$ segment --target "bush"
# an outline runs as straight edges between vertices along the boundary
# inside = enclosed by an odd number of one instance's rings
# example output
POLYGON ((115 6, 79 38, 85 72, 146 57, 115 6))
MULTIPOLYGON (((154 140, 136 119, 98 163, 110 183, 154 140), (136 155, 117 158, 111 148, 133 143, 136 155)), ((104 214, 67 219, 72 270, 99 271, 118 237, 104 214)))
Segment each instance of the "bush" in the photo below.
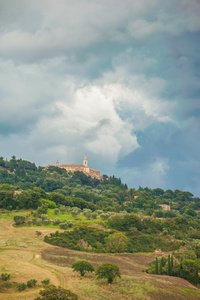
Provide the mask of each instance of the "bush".
POLYGON ((49 225, 51 222, 51 220, 49 219, 45 219, 43 222, 44 225, 49 225))
POLYGON ((6 273, 2 273, 1 275, 1 279, 4 281, 6 281, 10 278, 10 274, 6 273))
POLYGON ((41 226, 42 224, 42 219, 41 218, 37 218, 35 223, 37 226, 41 226))
POLYGON ((57 208, 56 207, 56 203, 50 200, 42 199, 41 198, 41 202, 47 204, 48 204, 48 208, 53 209, 57 208))
POLYGON ((42 221, 45 221, 43 220, 48 219, 48 215, 46 214, 42 214, 41 217, 42 221))
POLYGON ((42 235, 42 232, 38 231, 35 231, 35 232, 38 237, 42 235))
POLYGON ((24 283, 19 283, 15 285, 17 286, 16 287, 18 291, 22 291, 26 289, 27 287, 28 286, 24 283))
POLYGON ((68 222, 62 222, 64 223, 60 223, 59 225, 61 229, 67 229, 68 227, 68 222))
POLYGON ((50 280, 51 279, 47 278, 42 281, 40 282, 44 285, 49 285, 50 284, 50 280))
POLYGON ((74 207, 71 209, 71 213, 73 217, 76 217, 81 211, 81 209, 77 207, 74 207))
POLYGON ((106 220, 110 217, 110 213, 102 213, 101 215, 100 213, 100 217, 102 220, 106 220))
POLYGON ((11 287, 12 287, 12 282, 10 281, 5 281, 4 284, 4 286, 8 288, 11 287))
POLYGON ((92 212, 91 215, 92 218, 95 219, 97 218, 98 214, 97 212, 92 212))
POLYGON ((78 300, 78 296, 70 291, 71 290, 67 290, 61 287, 57 287, 54 285, 44 286, 44 290, 42 290, 38 293, 43 297, 37 297, 35 300, 59 299, 68 300, 78 300))
POLYGON ((58 218, 57 218, 53 220, 53 225, 59 225, 61 222, 62 221, 58 218))
POLYGON ((25 223, 25 216, 15 215, 14 217, 14 221, 16 225, 20 225, 25 223))
POLYGON ((37 282, 37 280, 35 279, 31 279, 27 281, 27 287, 30 287, 28 288, 35 286, 37 282))
POLYGON ((66 207, 64 206, 60 206, 60 208, 59 209, 62 214, 66 211, 66 207))
POLYGON ((59 209, 57 208, 55 210, 54 208, 54 213, 56 216, 59 212, 59 209))
POLYGON ((32 220, 28 220, 27 223, 29 227, 31 226, 32 222, 32 220))

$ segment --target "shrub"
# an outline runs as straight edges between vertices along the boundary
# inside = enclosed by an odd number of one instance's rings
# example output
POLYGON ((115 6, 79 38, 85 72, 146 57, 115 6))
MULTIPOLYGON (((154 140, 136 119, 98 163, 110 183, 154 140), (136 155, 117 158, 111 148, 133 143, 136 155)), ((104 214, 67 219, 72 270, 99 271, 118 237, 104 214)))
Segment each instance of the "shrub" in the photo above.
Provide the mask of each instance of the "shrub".
POLYGON ((68 227, 68 223, 66 222, 62 222, 64 223, 60 223, 59 225, 61 229, 67 229, 68 227))
POLYGON ((41 202, 47 204, 48 204, 48 208, 53 209, 57 208, 56 207, 56 203, 50 200, 42 199, 41 198, 41 202))
POLYGON ((59 225, 61 222, 62 221, 58 218, 57 218, 53 220, 53 225, 59 225))
POLYGON ((60 206, 60 208, 59 209, 62 214, 66 211, 66 207, 64 206, 60 206))
POLYGON ((35 279, 31 279, 27 281, 27 287, 30 287, 28 288, 35 286, 37 282, 37 280, 35 279))
POLYGON ((54 208, 54 213, 56 216, 59 212, 59 209, 57 208, 55 210, 54 208))
POLYGON ((4 284, 4 286, 10 288, 8 287, 12 287, 12 282, 10 281, 5 281, 4 284))
POLYGON ((45 221, 43 220, 48 219, 48 215, 46 214, 42 214, 41 217, 42 221, 45 221))
POLYGON ((37 297, 35 300, 59 299, 68 300, 78 300, 78 296, 70 291, 71 290, 67 290, 61 287, 57 287, 54 285, 49 285, 44 287, 44 290, 42 290, 38 293, 43 297, 37 297))
POLYGON ((31 220, 28 220, 27 223, 29 227, 31 226, 32 222, 31 220))
POLYGON ((37 218, 35 223, 37 226, 41 226, 42 224, 42 219, 41 218, 37 218))
POLYGON ((14 217, 14 221, 16 225, 20 225, 25 223, 25 218, 26 220, 25 216, 15 215, 14 217))
POLYGON ((16 287, 18 291, 22 291, 26 289, 27 287, 28 286, 24 283, 19 283, 15 285, 17 286, 16 287))
POLYGON ((6 273, 2 273, 1 275, 1 279, 4 281, 6 281, 10 278, 10 274, 6 273))
POLYGON ((102 213, 101 215, 100 213, 100 218, 103 220, 107 220, 110 216, 110 214, 108 213, 102 213))
POLYGON ((39 237, 41 234, 42 236, 42 232, 38 231, 35 231, 36 235, 39 237))
POLYGON ((44 225, 49 225, 51 222, 51 220, 49 219, 45 219, 43 222, 44 225))
POLYGON ((97 212, 92 212, 91 215, 92 218, 95 219, 97 218, 98 214, 97 212))
POLYGON ((51 279, 47 278, 42 281, 40 282, 44 285, 49 285, 50 284, 50 280, 51 279))
POLYGON ((71 209, 71 213, 73 217, 76 217, 81 211, 81 209, 77 207, 74 207, 71 209))

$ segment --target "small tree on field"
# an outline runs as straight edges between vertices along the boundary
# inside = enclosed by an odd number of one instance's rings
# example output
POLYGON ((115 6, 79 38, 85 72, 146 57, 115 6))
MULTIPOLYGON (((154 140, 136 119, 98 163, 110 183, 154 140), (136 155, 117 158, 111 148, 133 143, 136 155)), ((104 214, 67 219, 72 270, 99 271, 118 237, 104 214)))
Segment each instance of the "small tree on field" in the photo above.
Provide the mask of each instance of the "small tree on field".
POLYGON ((123 233, 119 232, 120 233, 115 233, 111 235, 110 235, 106 238, 105 239, 107 250, 109 252, 115 253, 116 252, 125 252, 127 244, 128 239, 123 233))
POLYGON ((27 287, 28 286, 24 283, 19 283, 15 285, 17 286, 16 287, 18 291, 22 291, 26 289, 27 287))
POLYGON ((57 287, 54 285, 49 285, 44 287, 44 290, 42 290, 38 293, 42 296, 40 297, 38 297, 34 300, 58 300, 56 299, 65 300, 78 300, 78 296, 70 291, 71 290, 67 290, 61 287, 57 287))
POLYGON ((78 261, 72 264, 73 271, 79 272, 81 276, 84 276, 86 272, 93 272, 95 271, 94 267, 87 261, 85 260, 81 260, 79 261, 78 261))
POLYGON ((35 231, 35 232, 38 237, 42 235, 42 232, 38 231, 35 231))
POLYGON ((10 278, 10 274, 6 273, 2 273, 1 275, 1 279, 4 281, 6 281, 10 278))
POLYGON ((29 227, 31 226, 32 222, 32 220, 28 220, 27 223, 29 227))
POLYGON ((60 206, 60 208, 59 209, 62 214, 66 211, 66 207, 64 206, 60 206))
POLYGON ((95 273, 95 276, 96 274, 98 279, 104 278, 107 279, 108 283, 112 283, 116 276, 117 277, 121 278, 121 274, 117 265, 110 263, 104 263, 98 267, 95 273))
POLYGON ((76 207, 74 207, 71 209, 71 213, 73 217, 76 217, 81 211, 81 209, 76 207))
POLYGON ((30 287, 28 288, 35 286, 37 282, 37 280, 35 279, 31 279, 27 281, 27 287, 30 287))
POLYGON ((57 218, 53 220, 53 225, 59 225, 61 222, 60 218, 57 218))
POLYGON ((40 282, 44 285, 49 285, 50 284, 50 280, 51 279, 47 278, 42 281, 40 282))
POLYGON ((20 225, 25 223, 25 218, 26 220, 25 216, 16 215, 15 214, 14 219, 16 225, 20 225))
POLYGON ((158 274, 158 258, 156 256, 155 267, 155 274, 158 274))
POLYGON ((54 208, 54 213, 56 216, 59 212, 59 209, 57 208, 55 210, 54 208))

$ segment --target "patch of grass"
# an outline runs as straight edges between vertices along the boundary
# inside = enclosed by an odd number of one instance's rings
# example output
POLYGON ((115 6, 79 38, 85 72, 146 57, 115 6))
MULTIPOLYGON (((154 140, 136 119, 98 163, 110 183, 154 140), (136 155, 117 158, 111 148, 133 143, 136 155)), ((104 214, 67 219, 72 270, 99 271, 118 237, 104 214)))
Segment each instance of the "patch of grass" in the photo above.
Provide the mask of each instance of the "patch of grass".
POLYGON ((89 220, 81 213, 75 217, 72 216, 71 213, 65 212, 62 214, 60 211, 56 216, 54 213, 54 209, 48 209, 47 213, 49 218, 53 220, 57 218, 58 218, 62 221, 69 220, 67 221, 71 221, 75 223, 83 222, 86 223, 91 223, 98 224, 100 220, 101 220, 99 216, 95 219, 91 219, 89 220))
POLYGON ((13 219, 15 215, 21 215, 25 216, 31 213, 30 212, 29 210, 21 210, 19 211, 13 210, 9 212, 8 211, 0 210, 0 219, 13 219))
POLYGON ((200 296, 200 291, 191 289, 184 288, 180 288, 180 289, 188 294, 189 292, 190 295, 195 294, 199 296, 200 296))
POLYGON ((144 299, 148 300, 152 299, 150 294, 153 292, 159 292, 159 288, 157 288, 151 284, 137 279, 135 277, 125 276, 120 279, 115 279, 114 283, 109 285, 106 280, 97 280, 93 277, 92 280, 80 280, 78 284, 78 288, 77 293, 81 295, 81 299, 89 299, 86 297, 92 297, 92 299, 96 299, 101 300, 105 299, 105 294, 107 299, 111 300, 120 299, 144 299))

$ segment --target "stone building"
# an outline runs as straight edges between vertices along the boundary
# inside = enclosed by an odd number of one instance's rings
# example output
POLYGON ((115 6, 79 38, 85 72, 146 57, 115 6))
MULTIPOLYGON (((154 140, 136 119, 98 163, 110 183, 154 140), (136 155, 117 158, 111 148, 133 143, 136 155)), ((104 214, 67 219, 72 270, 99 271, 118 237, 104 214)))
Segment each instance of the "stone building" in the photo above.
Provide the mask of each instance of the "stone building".
POLYGON ((160 204, 158 205, 164 209, 164 210, 168 211, 172 210, 171 209, 170 205, 164 204, 160 204))
POLYGON ((64 168, 67 172, 72 172, 72 173, 76 171, 80 171, 86 174, 87 175, 91 176, 92 178, 101 179, 100 172, 96 170, 89 167, 88 166, 88 160, 86 155, 85 155, 83 160, 83 164, 62 164, 61 166, 57 160, 56 166, 60 168, 64 168))

